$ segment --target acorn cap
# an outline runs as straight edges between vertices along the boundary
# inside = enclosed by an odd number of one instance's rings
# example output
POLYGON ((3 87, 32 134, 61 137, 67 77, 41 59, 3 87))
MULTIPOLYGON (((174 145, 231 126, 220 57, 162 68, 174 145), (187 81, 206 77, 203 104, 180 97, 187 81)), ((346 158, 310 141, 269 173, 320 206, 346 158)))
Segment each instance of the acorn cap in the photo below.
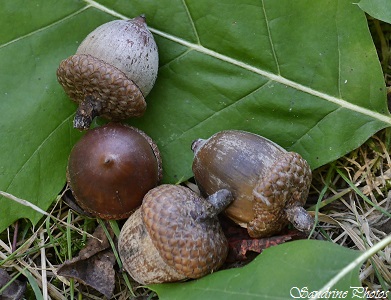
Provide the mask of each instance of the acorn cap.
MULTIPOLYGON (((183 274, 189 278, 198 278, 212 272, 220 267, 225 260, 228 252, 228 247, 227 242, 216 216, 217 211, 215 209, 211 216, 207 212, 213 210, 214 204, 211 204, 199 196, 189 189, 182 186, 174 185, 162 185, 149 191, 145 197, 141 206, 143 221, 155 247, 166 264, 173 268, 179 273, 183 274)), ((220 196, 229 198, 228 202, 232 201, 232 197, 230 193, 220 196)), ((223 206, 229 205, 227 201, 222 200, 226 202, 223 206)), ((219 210, 224 208, 220 206, 219 210)))
POLYGON ((305 203, 307 199, 312 176, 310 168, 308 164, 299 154, 292 152, 286 152, 280 156, 272 166, 268 169, 267 176, 260 178, 253 191, 254 199, 253 209, 255 218, 248 224, 247 229, 250 236, 265 236, 281 231, 290 221, 299 231, 309 232, 314 225, 314 221, 302 207, 305 203))
POLYGON ((62 61, 57 70, 57 77, 59 82, 63 87, 68 96, 75 102, 79 104, 79 108, 74 119, 74 128, 87 129, 95 116, 99 115, 109 120, 117 121, 126 119, 130 117, 135 117, 143 115, 146 109, 146 103, 142 93, 135 83, 131 80, 121 71, 117 68, 105 62, 90 55, 82 54, 76 54, 62 61))

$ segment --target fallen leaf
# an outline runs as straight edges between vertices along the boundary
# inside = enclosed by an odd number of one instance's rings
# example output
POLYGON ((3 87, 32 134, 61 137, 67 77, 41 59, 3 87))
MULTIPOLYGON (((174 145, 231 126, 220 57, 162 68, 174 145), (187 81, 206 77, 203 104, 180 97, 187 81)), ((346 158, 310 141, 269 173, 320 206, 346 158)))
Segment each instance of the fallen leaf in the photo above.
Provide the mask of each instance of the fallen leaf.
MULTIPOLYGON (((4 290, 0 295, 0 299, 5 300, 18 300, 23 298, 26 288, 26 282, 21 281, 17 279, 16 279, 6 288, 4 290)), ((5 269, 0 269, 0 289, 2 288, 12 280, 12 278, 5 269)))
MULTIPOLYGON (((95 231, 92 238, 88 239, 86 246, 80 251, 78 256, 70 260, 65 261, 57 270, 58 275, 75 279, 82 283, 91 287, 103 294, 108 298, 111 298, 113 293, 115 282, 115 272, 113 267, 115 263, 115 257, 112 251, 108 240, 102 227, 98 226, 95 231)), ((112 238, 114 237, 114 233, 109 225, 107 228, 112 238)))
POLYGON ((249 251, 257 253, 261 253, 265 249, 285 242, 294 239, 304 238, 303 234, 296 230, 291 230, 283 232, 279 235, 274 236, 265 238, 254 238, 250 237, 248 233, 246 228, 242 228, 227 218, 225 217, 221 217, 220 220, 223 230, 227 238, 229 246, 229 251, 228 256, 226 260, 227 263, 231 263, 241 261, 245 261, 248 259, 248 255, 247 255, 249 251))

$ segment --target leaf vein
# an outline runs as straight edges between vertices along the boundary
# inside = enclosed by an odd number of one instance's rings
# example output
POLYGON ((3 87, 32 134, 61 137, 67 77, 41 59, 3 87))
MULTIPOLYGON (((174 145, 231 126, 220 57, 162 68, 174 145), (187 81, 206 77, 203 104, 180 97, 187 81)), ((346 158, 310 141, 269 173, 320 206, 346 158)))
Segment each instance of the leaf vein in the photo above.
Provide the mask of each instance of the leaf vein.
POLYGON ((170 60, 162 65, 159 66, 159 70, 160 69, 167 67, 172 63, 177 60, 185 56, 190 52, 192 52, 192 49, 187 49, 187 50, 175 57, 170 60))
POLYGON ((130 18, 117 12, 101 4, 96 2, 97 1, 89 0, 84 0, 88 5, 89 6, 93 7, 106 13, 118 18, 124 19, 128 19, 130 18))
POLYGON ((265 19, 265 22, 268 34, 269 40, 270 43, 273 56, 277 69, 277 73, 281 75, 280 70, 279 62, 277 58, 276 52, 275 50, 273 41, 269 24, 269 21, 267 16, 265 7, 264 0, 262 0, 262 8, 265 19))
POLYGON ((196 51, 240 67, 247 70, 265 77, 271 80, 290 87, 302 92, 306 93, 333 103, 350 110, 372 117, 388 124, 391 124, 391 117, 349 102, 348 101, 313 89, 309 87, 288 79, 280 75, 277 75, 247 64, 243 62, 219 53, 204 47, 201 45, 197 45, 189 42, 156 29, 150 28, 151 31, 161 36, 188 47, 196 51))
POLYGON ((15 180, 18 176, 23 170, 30 160, 37 154, 39 155, 39 151, 43 146, 50 138, 56 131, 56 130, 62 126, 63 126, 63 124, 68 122, 70 118, 72 118, 74 115, 74 111, 71 115, 66 118, 52 131, 50 133, 39 145, 35 150, 27 159, 21 166, 20 168, 15 174, 4 191, 8 191, 9 189, 12 185, 15 180))
POLYGON ((191 15, 190 11, 186 2, 186 0, 184 0, 182 1, 187 15, 188 15, 188 17, 191 23, 192 28, 197 40, 197 43, 200 44, 200 40, 197 29, 196 28, 195 23, 192 16, 191 15))
POLYGON ((181 138, 186 134, 193 129, 201 126, 202 127, 205 122, 206 122, 215 116, 221 114, 228 109, 232 107, 234 107, 240 104, 247 97, 256 93, 264 87, 270 83, 270 81, 268 81, 253 89, 255 90, 251 91, 244 96, 234 101, 230 104, 226 106, 222 109, 218 111, 215 111, 211 114, 210 114, 205 118, 199 122, 198 122, 189 128, 188 128, 183 132, 180 135, 172 137, 165 142, 167 143, 162 144, 161 147, 164 147, 168 145, 173 141, 179 140, 181 138))
MULTIPOLYGON (((388 124, 391 124, 391 117, 358 105, 352 103, 339 97, 336 97, 313 89, 309 87, 288 79, 278 74, 271 73, 248 64, 244 62, 227 56, 207 48, 201 45, 190 42, 160 30, 149 27, 151 32, 172 41, 187 47, 196 51, 223 61, 268 78, 268 79, 293 88, 297 90, 314 96, 338 105, 352 111, 358 112, 358 113, 369 116, 373 118, 388 124)), ((114 16, 125 19, 126 17, 92 0, 84 0, 88 3, 96 8, 106 12, 114 16)))
POLYGON ((307 131, 298 139, 290 146, 289 147, 289 148, 293 148, 297 145, 299 145, 301 140, 306 136, 307 136, 309 132, 313 130, 314 128, 319 127, 319 124, 329 116, 339 111, 341 107, 336 108, 338 109, 334 109, 324 115, 319 119, 317 121, 314 127, 309 127, 307 131))
POLYGON ((66 16, 61 19, 51 23, 36 30, 30 32, 17 38, 10 41, 2 45, 0 45, 0 49, 8 46, 14 43, 46 30, 63 22, 81 13, 90 7, 88 6, 86 6, 66 16))

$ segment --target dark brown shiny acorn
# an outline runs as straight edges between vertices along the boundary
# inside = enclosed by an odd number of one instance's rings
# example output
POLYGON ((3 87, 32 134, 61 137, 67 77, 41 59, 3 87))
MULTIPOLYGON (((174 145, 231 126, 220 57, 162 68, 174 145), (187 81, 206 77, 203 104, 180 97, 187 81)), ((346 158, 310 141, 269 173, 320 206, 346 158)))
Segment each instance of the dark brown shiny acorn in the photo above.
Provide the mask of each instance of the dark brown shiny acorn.
POLYGON ((258 135, 243 131, 233 130, 227 130, 215 134, 207 140, 199 139, 193 142, 192 149, 195 154, 192 169, 197 183, 200 189, 205 195, 209 195, 220 189, 227 189, 231 191, 235 200, 225 211, 228 216, 238 224, 247 229, 250 236, 255 237, 267 237, 279 232, 290 222, 298 229, 305 232, 309 232, 314 224, 313 218, 309 215, 303 207, 307 198, 311 181, 311 171, 309 165, 299 154, 287 151, 278 145, 267 139, 258 135))
POLYGON ((221 212, 233 199, 231 193, 226 190, 219 190, 205 200, 191 190, 183 186, 166 184, 156 187, 147 193, 140 208, 128 218, 121 231, 118 242, 119 254, 125 269, 139 283, 146 284, 179 281, 191 278, 198 278, 213 272, 219 268, 225 260, 228 252, 228 244, 217 218, 217 214, 221 212))
POLYGON ((158 50, 152 34, 148 29, 144 17, 140 16, 130 20, 116 20, 103 24, 90 33, 82 42, 74 55, 62 61, 57 69, 57 78, 70 98, 79 105, 74 121, 74 127, 80 129, 88 129, 94 117, 99 115, 109 120, 118 121, 143 115, 146 108, 145 98, 149 93, 155 82, 158 70, 158 50))
POLYGON ((140 130, 133 127, 116 123, 110 123, 88 131, 75 145, 70 154, 67 169, 67 181, 78 204, 86 211, 95 216, 105 219, 121 219, 126 218, 140 205, 145 194, 157 185, 161 178, 162 174, 160 154, 157 147, 150 137, 140 130))

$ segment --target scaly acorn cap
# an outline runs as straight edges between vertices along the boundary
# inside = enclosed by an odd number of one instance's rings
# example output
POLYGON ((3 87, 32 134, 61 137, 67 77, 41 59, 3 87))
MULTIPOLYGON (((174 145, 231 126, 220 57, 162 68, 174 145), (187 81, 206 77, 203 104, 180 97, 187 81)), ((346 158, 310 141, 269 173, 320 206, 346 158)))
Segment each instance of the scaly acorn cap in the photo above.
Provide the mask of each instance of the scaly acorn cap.
POLYGON ((178 185, 162 185, 149 191, 144 198, 141 210, 144 223, 154 245, 165 262, 179 273, 184 275, 188 278, 198 278, 216 270, 222 265, 226 258, 228 251, 228 244, 217 218, 217 214, 225 208, 232 200, 231 194, 226 190, 222 190, 213 195, 211 199, 205 200, 189 189, 178 185))
POLYGON ((251 236, 266 236, 280 231, 290 222, 299 230, 308 234, 314 225, 314 220, 305 210, 302 206, 305 204, 308 194, 312 176, 310 168, 308 164, 298 153, 290 152, 286 152, 280 156, 278 160, 273 165, 265 177, 259 180, 253 191, 254 199, 254 219, 248 225, 247 230, 251 236))
POLYGON ((99 115, 109 120, 119 121, 132 117, 142 116, 145 111, 146 105, 145 98, 151 90, 156 80, 158 69, 158 49, 152 34, 148 29, 144 15, 128 20, 114 20, 101 25, 94 30, 82 41, 77 50, 76 54, 61 62, 57 72, 58 80, 71 99, 79 104, 74 121, 74 128, 85 129, 89 128, 93 118, 99 115))
POLYGON ((125 74, 115 67, 90 55, 80 54, 76 54, 62 61, 57 71, 57 76, 59 83, 63 86, 64 90, 71 99, 79 105, 74 121, 74 127, 80 129, 88 129, 94 117, 99 115, 109 120, 117 121, 126 119, 130 117, 135 117, 143 115, 147 106, 143 95, 138 87, 125 74))

